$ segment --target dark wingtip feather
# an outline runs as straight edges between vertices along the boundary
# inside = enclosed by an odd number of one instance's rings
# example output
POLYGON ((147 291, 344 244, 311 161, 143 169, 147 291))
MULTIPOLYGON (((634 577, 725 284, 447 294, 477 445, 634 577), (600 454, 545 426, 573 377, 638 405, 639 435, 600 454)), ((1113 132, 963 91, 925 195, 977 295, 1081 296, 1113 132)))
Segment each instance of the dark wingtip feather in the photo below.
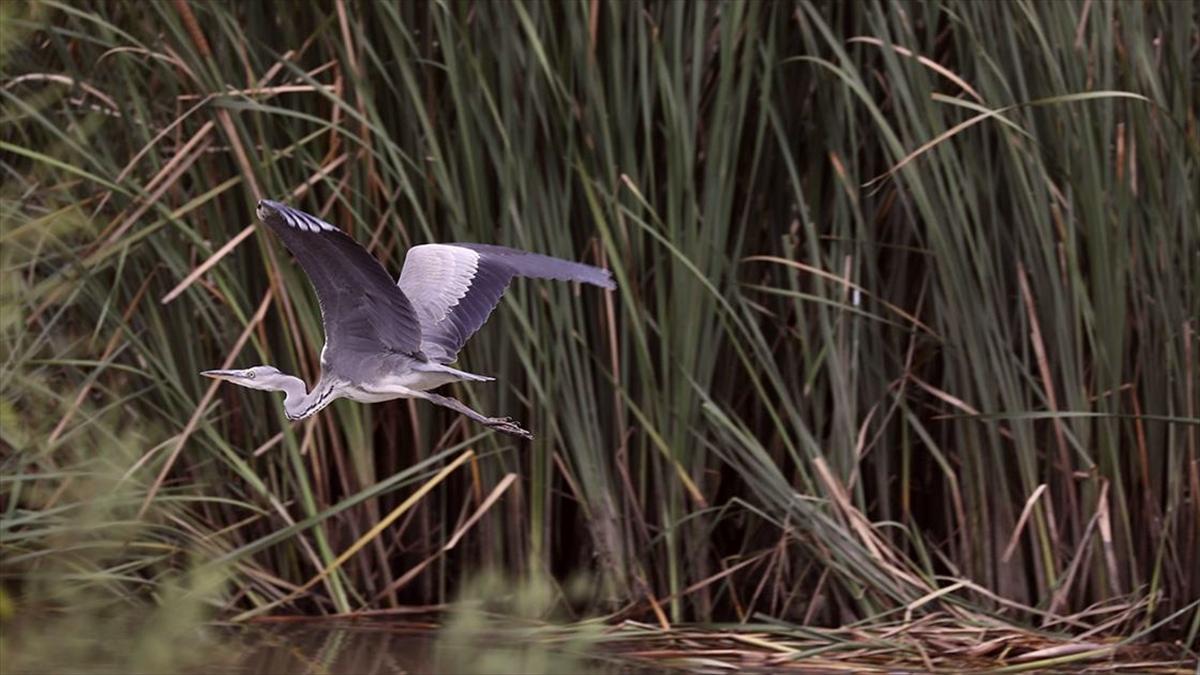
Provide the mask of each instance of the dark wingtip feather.
POLYGON ((300 232, 329 232, 340 231, 335 226, 312 215, 278 202, 264 199, 258 201, 256 208, 256 214, 261 221, 272 227, 287 227, 300 232))
POLYGON ((590 283, 608 290, 615 290, 617 287, 610 270, 601 268, 593 268, 601 273, 596 279, 587 281, 590 283))
POLYGON ((495 245, 468 243, 456 243, 451 245, 467 248, 484 255, 497 258, 510 267, 513 273, 519 276, 581 282, 612 290, 617 288, 610 271, 594 266, 553 257, 495 245))

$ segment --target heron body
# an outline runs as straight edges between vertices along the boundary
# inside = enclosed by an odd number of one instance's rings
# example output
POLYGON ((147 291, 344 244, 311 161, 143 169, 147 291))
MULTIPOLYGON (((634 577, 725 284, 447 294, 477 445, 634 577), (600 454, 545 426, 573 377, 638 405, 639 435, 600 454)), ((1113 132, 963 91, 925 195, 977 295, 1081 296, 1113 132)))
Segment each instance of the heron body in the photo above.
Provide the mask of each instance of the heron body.
POLYGON ((321 376, 310 392, 303 381, 268 365, 236 370, 209 370, 202 374, 254 389, 285 392, 284 412, 292 420, 309 417, 340 397, 370 404, 398 398, 420 398, 454 410, 498 431, 525 438, 533 436, 511 419, 485 416, 453 398, 433 393, 432 389, 457 381, 490 381, 494 380, 451 367, 465 343, 486 321, 512 279, 519 276, 583 282, 609 289, 616 288, 608 271, 588 265, 499 246, 466 243, 418 245, 408 250, 400 279, 394 283, 382 265, 351 237, 327 222, 274 201, 261 200, 257 208, 258 218, 280 237, 309 277, 319 301, 327 341, 321 353, 321 376))

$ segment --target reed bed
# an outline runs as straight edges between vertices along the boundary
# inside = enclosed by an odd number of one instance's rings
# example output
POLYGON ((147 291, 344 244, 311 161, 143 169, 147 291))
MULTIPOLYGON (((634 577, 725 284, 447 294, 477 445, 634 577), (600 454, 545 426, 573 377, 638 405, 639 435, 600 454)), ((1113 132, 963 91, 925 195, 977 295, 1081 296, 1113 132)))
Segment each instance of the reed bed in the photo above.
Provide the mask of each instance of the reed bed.
POLYGON ((76 605, 198 603, 203 615, 241 622, 277 615, 394 616, 449 604, 467 580, 486 570, 549 581, 575 616, 652 624, 653 644, 689 645, 681 624, 730 625, 694 640, 698 649, 752 650, 771 666, 834 642, 888 664, 889 654, 1027 654, 1076 638, 1110 655, 1116 640, 1165 640, 1193 660, 1200 623, 1200 237, 1196 5, 1166 2, 429 2, 133 3, 0 2, 0 169, 0 466, 0 614, 26 616, 76 605), (303 424, 288 423, 275 397, 211 383, 200 370, 269 363, 314 382, 322 336, 319 311, 301 271, 252 217, 257 197, 279 198, 341 225, 397 273, 407 246, 428 241, 482 240, 611 267, 619 286, 612 294, 521 282, 464 355, 463 368, 497 377, 496 384, 453 389, 475 407, 521 419, 538 437, 529 445, 488 433, 420 403, 338 404, 303 424), (593 579, 580 596, 564 586, 579 571, 593 579))

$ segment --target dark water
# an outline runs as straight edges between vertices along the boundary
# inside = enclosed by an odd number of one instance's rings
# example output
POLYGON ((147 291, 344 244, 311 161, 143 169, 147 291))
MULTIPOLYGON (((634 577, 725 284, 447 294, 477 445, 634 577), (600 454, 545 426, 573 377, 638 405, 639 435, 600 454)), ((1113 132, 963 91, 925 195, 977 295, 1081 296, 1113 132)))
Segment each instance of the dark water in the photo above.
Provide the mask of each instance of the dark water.
POLYGON ((230 674, 292 673, 297 675, 338 674, 372 675, 387 673, 420 673, 440 671, 434 659, 435 634, 431 631, 409 626, 338 624, 308 624, 302 623, 230 628, 217 631, 227 648, 222 670, 230 674))
POLYGON ((662 672, 661 668, 648 668, 592 642, 585 644, 551 640, 518 639, 502 634, 487 635, 438 632, 420 624, 314 622, 258 625, 217 630, 223 654, 204 670, 224 675, 259 675, 273 673, 296 675, 377 675, 397 673, 641 673, 662 672))

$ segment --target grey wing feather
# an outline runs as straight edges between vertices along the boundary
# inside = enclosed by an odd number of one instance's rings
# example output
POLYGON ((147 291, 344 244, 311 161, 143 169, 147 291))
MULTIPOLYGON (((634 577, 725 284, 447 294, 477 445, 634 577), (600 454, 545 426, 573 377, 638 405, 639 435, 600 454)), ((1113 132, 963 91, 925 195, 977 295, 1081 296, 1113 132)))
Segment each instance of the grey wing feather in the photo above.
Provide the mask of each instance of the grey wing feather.
POLYGON ((358 380, 356 372, 369 356, 381 356, 389 353, 418 354, 421 349, 421 324, 411 303, 380 263, 352 238, 335 227, 311 215, 276 202, 262 200, 258 209, 259 218, 278 235, 302 267, 316 291, 326 335, 326 346, 323 355, 326 367, 349 379, 358 380))
POLYGON ((431 359, 451 364, 468 339, 484 325, 513 278, 519 276, 583 282, 611 289, 615 287, 609 271, 597 267, 495 245, 464 243, 430 244, 413 247, 408 252, 398 284, 415 306, 422 328, 422 349, 431 359))
POLYGON ((518 276, 582 282, 612 290, 616 288, 610 271, 602 268, 548 256, 495 245, 468 243, 449 244, 478 252, 488 260, 502 263, 512 269, 513 273, 518 276))

